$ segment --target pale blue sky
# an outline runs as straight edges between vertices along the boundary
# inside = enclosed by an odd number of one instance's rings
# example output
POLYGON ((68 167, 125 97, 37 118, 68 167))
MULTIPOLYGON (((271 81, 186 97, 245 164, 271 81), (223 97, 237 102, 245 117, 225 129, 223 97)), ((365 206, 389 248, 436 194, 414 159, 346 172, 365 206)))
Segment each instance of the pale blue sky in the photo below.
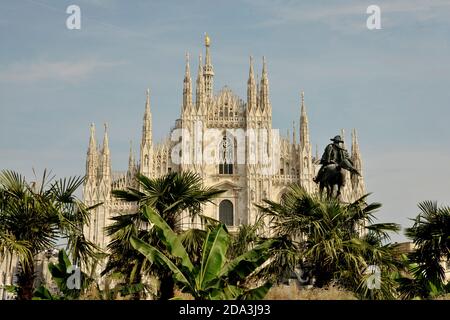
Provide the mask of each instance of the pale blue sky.
MULTIPOLYGON (((254 55, 259 73, 263 54, 267 57, 274 126, 285 132, 299 116, 299 92, 304 89, 309 118, 312 142, 321 148, 344 127, 348 143, 351 127, 358 130, 368 191, 373 193, 369 200, 383 202, 379 219, 409 225, 407 218, 417 215, 416 202, 428 199, 450 204, 450 89, 450 0, 413 1, 409 0, 387 1, 161 1, 77 0, 65 1, 35 0, 0 0, 0 167, 18 170, 31 177, 31 169, 51 168, 57 176, 83 174, 90 122, 96 122, 100 139, 103 121, 109 123, 113 170, 126 170, 130 138, 139 141, 146 89, 150 87, 155 139, 163 137, 179 114, 184 70, 184 52, 189 51, 192 57, 191 70, 197 72, 197 55, 203 51, 203 33, 208 31, 212 40, 212 57, 215 70, 215 90, 227 85, 245 99, 249 55, 254 55), (66 30, 66 9, 71 3, 81 6, 82 21, 81 30, 66 30), (381 7, 382 30, 369 31, 366 27, 366 9, 372 3, 381 7)), ((394 240, 403 240, 401 236, 394 236, 394 240)))

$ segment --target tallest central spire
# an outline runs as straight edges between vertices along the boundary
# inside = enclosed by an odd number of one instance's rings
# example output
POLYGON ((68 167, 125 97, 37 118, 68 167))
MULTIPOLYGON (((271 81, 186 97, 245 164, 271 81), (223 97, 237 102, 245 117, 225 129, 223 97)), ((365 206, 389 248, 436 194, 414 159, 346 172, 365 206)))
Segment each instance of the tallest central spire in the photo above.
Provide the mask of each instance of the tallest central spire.
POLYGON ((205 32, 205 45, 206 49, 205 58, 205 64, 203 68, 203 74, 205 82, 205 94, 207 98, 211 98, 213 91, 213 81, 214 73, 212 63, 211 64, 210 46, 211 40, 210 42, 210 37, 205 32))

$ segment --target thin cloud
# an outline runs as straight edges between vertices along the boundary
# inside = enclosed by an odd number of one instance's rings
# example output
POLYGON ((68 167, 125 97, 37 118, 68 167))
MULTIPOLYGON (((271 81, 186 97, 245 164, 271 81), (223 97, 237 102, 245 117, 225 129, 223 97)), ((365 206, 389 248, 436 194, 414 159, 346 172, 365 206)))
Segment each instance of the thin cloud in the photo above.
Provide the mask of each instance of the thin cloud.
MULTIPOLYGON (((413 1, 409 0, 385 1, 378 1, 371 3, 352 2, 344 4, 341 3, 337 4, 318 7, 305 5, 301 3, 282 0, 270 2, 266 2, 251 0, 246 0, 245 2, 262 10, 269 13, 271 17, 260 23, 258 26, 267 27, 279 25, 304 23, 319 22, 323 22, 339 29, 352 26, 358 29, 365 30, 366 9, 371 4, 380 5, 383 22, 385 18, 385 14, 409 14, 413 20, 431 21, 438 15, 449 11, 450 7, 450 2, 445 0, 413 1), (358 21, 352 21, 353 18, 358 18, 358 21)), ((397 19, 392 19, 392 16, 389 20, 389 26, 391 26, 402 22, 397 19)))
POLYGON ((124 61, 101 61, 94 59, 89 60, 71 61, 58 61, 54 62, 46 61, 30 63, 15 63, 0 71, 0 82, 33 82, 45 80, 56 80, 74 82, 85 79, 95 71, 109 68, 124 64, 124 61))

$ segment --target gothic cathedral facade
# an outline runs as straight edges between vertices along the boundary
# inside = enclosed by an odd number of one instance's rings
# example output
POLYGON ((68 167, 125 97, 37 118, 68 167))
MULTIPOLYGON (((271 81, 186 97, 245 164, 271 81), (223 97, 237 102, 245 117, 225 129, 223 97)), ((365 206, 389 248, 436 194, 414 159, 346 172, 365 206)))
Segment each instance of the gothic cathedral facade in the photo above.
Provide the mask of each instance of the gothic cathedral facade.
MULTIPOLYGON (((83 199, 87 205, 104 203, 93 210, 90 226, 85 231, 87 238, 104 248, 108 242, 104 229, 111 222, 110 217, 137 209, 136 205, 118 200, 111 196, 111 190, 122 189, 135 184, 134 177, 138 172, 152 178, 189 169, 199 174, 206 186, 213 186, 226 191, 203 209, 203 214, 221 221, 232 231, 240 225, 254 222, 258 214, 255 205, 265 199, 279 201, 291 183, 299 183, 309 192, 317 192, 317 185, 312 181, 320 166, 317 153, 313 156, 309 133, 308 120, 303 91, 300 98, 299 137, 294 123, 292 135, 280 137, 277 130, 272 128, 272 106, 270 101, 267 63, 263 57, 261 77, 255 76, 252 57, 250 61, 246 100, 241 99, 227 86, 218 91, 214 91, 214 71, 210 49, 210 38, 205 36, 206 51, 204 61, 200 55, 195 85, 195 101, 193 97, 193 86, 188 55, 186 61, 180 118, 176 120, 168 138, 156 144, 152 137, 152 115, 149 90, 147 90, 139 158, 137 162, 131 148, 127 172, 112 172, 108 133, 106 124, 102 147, 96 143, 95 126, 91 125, 86 164, 86 178, 83 190, 83 199)), ((365 194, 364 177, 351 177, 346 170, 346 182, 342 195, 343 201, 352 201, 365 194)), ((355 130, 351 136, 351 157, 357 171, 362 172, 361 156, 355 130)), ((185 217, 186 226, 196 223, 185 217)))

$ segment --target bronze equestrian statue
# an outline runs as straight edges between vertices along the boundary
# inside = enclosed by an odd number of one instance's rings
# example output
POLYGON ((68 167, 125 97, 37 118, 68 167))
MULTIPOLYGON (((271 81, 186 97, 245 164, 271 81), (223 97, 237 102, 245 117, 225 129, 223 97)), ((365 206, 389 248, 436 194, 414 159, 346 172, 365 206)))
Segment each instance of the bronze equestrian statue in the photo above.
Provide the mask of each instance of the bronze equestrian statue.
POLYGON ((336 197, 338 198, 341 193, 341 187, 343 187, 345 183, 345 178, 344 173, 341 169, 349 170, 352 174, 361 175, 354 167, 354 165, 346 149, 340 144, 344 142, 341 137, 338 135, 331 139, 330 139, 333 143, 328 144, 320 161, 322 165, 317 175, 313 180, 314 182, 319 184, 320 193, 322 193, 324 188, 326 188, 329 199, 333 196, 334 186, 337 186, 337 192, 336 197))

